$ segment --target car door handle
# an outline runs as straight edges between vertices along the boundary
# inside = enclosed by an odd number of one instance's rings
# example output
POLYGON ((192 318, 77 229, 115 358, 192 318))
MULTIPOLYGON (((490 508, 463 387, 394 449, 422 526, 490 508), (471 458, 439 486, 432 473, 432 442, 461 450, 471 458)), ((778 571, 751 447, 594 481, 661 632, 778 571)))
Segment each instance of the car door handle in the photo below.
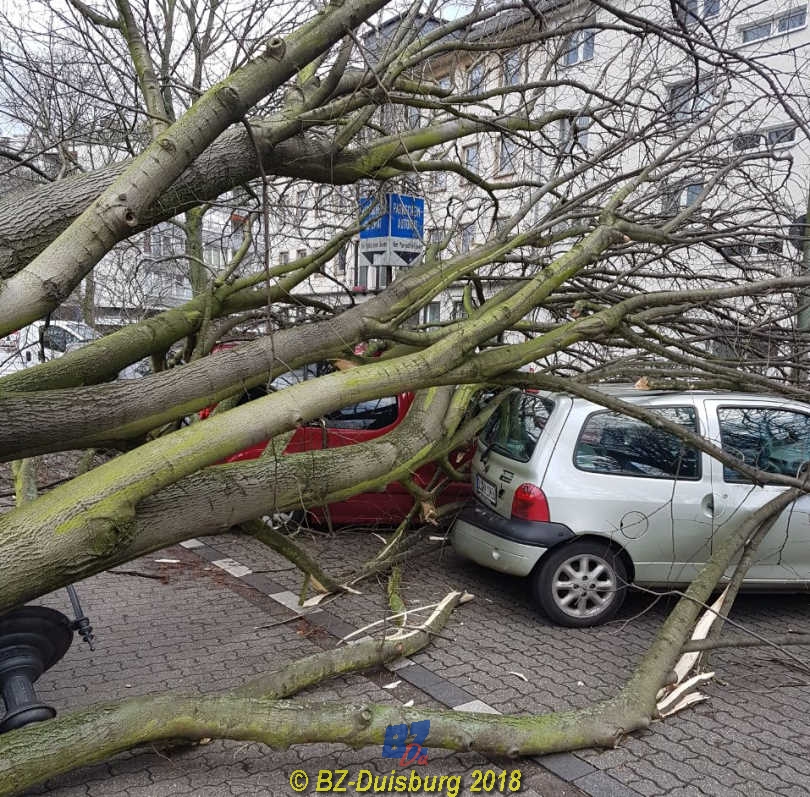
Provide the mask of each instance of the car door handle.
POLYGON ((710 517, 714 515, 715 506, 714 505, 714 498, 713 494, 708 494, 703 497, 701 502, 701 506, 705 514, 710 517))

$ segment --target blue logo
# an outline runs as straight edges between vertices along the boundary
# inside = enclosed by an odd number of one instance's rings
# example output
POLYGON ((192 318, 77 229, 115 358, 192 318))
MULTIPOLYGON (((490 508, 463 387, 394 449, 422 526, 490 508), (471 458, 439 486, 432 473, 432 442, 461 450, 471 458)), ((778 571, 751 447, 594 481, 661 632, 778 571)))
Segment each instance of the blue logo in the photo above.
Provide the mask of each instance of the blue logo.
POLYGON ((405 724, 389 725, 386 729, 382 751, 382 758, 399 758, 399 767, 405 767, 413 764, 424 765, 428 763, 428 749, 423 746, 427 738, 430 727, 430 720, 416 721, 409 726, 405 724))

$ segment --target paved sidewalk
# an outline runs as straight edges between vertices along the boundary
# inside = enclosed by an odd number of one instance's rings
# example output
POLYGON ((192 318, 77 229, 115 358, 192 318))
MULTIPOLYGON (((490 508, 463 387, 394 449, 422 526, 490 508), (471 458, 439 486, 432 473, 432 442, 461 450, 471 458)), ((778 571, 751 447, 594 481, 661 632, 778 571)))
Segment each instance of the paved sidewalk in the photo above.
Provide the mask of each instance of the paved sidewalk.
MULTIPOLYGON (((94 578, 81 585, 81 594, 100 638, 96 654, 76 642, 66 658, 41 680, 39 693, 63 711, 101 700, 170 689, 208 691, 234 685, 255 674, 332 644, 337 636, 387 615, 383 589, 371 582, 360 595, 343 596, 305 619, 295 619, 295 598, 302 579, 294 568, 254 540, 223 536, 205 540, 203 547, 169 549, 94 578), (156 564, 159 558, 181 559, 179 564, 156 564)), ((666 611, 666 600, 650 609, 642 598, 629 599, 621 621, 598 629, 577 630, 554 628, 530 604, 522 583, 462 562, 450 551, 408 565, 403 574, 403 594, 409 608, 434 602, 452 588, 473 591, 477 600, 455 612, 442 636, 398 671, 336 679, 306 695, 321 700, 415 701, 415 705, 460 707, 520 714, 584 706, 614 693, 652 638, 666 611), (380 686, 396 680, 401 683, 391 691, 380 686)), ((522 768, 528 796, 568 795, 807 795, 810 773, 805 750, 810 749, 810 677, 780 652, 764 649, 716 652, 712 658, 720 680, 709 688, 711 700, 623 741, 617 749, 545 757, 541 762, 492 762, 475 754, 431 753, 430 774, 464 774, 468 794, 474 768, 522 768)), ((292 795, 288 780, 293 769, 347 768, 389 773, 392 761, 380 758, 378 747, 349 752, 341 745, 306 745, 281 753, 253 744, 215 742, 166 757, 157 751, 128 754, 102 766, 83 769, 34 792, 63 797, 124 794, 140 797, 164 795, 292 795)), ((766 636, 807 629, 808 596, 744 596, 732 618, 766 636)), ((381 544, 372 534, 345 532, 304 537, 308 548, 334 571, 373 555, 381 544)), ((68 600, 58 593, 47 602, 64 610, 68 600)))
MULTIPOLYGON (((336 638, 314 622, 321 611, 309 618, 298 618, 298 613, 189 550, 178 546, 143 558, 79 584, 80 596, 97 632, 97 649, 93 653, 77 639, 65 658, 38 683, 39 695, 63 712, 100 701, 170 690, 203 692, 234 687, 254 675, 278 667, 317 650, 334 646, 336 638), (157 563, 157 559, 180 559, 178 564, 157 563)), ((165 753, 159 750, 127 753, 106 764, 83 768, 30 791, 55 797, 106 797, 113 794, 135 797, 250 795, 294 795, 288 781, 293 770, 302 769, 311 775, 321 769, 348 768, 354 773, 364 768, 377 775, 390 775, 395 761, 381 758, 379 745, 351 751, 345 745, 305 744, 280 753, 257 744, 215 741, 207 745, 165 753)), ((493 761, 474 753, 458 754, 433 749, 422 775, 462 775, 465 787, 459 794, 468 795, 474 769, 522 770, 524 787, 520 793, 533 797, 552 795, 580 797, 583 793, 532 762, 493 761)), ((418 705, 439 708, 443 705, 392 672, 382 671, 337 678, 304 694, 307 698, 322 701, 414 702, 418 705), (402 682, 394 691, 381 688, 397 679, 402 682)), ((69 614, 67 595, 59 591, 43 602, 69 614)), ((260 549, 270 567, 278 567, 282 561, 260 549)), ((221 563, 236 574, 246 572, 234 563, 221 563)), ((342 634, 353 629, 344 622, 342 634)))

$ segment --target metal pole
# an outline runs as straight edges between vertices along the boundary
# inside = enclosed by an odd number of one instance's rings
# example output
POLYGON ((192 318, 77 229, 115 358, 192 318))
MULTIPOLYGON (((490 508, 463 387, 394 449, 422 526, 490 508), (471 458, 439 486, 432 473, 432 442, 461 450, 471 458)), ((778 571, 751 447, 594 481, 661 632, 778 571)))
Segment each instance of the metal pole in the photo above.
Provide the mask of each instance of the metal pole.
MULTIPOLYGON (((805 289, 800 289, 797 293, 797 328, 800 333, 810 331, 810 293, 805 289)), ((802 241, 802 265, 805 273, 810 275, 810 188, 808 192, 806 212, 802 241)))
POLYGON ((95 650, 94 643, 94 636, 92 627, 88 618, 84 615, 75 586, 71 584, 66 587, 67 592, 74 612, 75 619, 72 625, 82 638, 88 645, 91 651, 95 650))

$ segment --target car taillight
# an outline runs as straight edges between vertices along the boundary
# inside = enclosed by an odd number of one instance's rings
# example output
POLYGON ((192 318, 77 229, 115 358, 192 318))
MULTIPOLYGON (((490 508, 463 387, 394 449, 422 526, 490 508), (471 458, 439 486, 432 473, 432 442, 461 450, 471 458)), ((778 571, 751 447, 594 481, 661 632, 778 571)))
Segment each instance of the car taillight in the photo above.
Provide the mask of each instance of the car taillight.
POLYGON ((548 503, 545 495, 541 489, 532 483, 524 483, 515 490, 512 505, 511 516, 515 518, 532 521, 550 521, 550 516, 548 503))

